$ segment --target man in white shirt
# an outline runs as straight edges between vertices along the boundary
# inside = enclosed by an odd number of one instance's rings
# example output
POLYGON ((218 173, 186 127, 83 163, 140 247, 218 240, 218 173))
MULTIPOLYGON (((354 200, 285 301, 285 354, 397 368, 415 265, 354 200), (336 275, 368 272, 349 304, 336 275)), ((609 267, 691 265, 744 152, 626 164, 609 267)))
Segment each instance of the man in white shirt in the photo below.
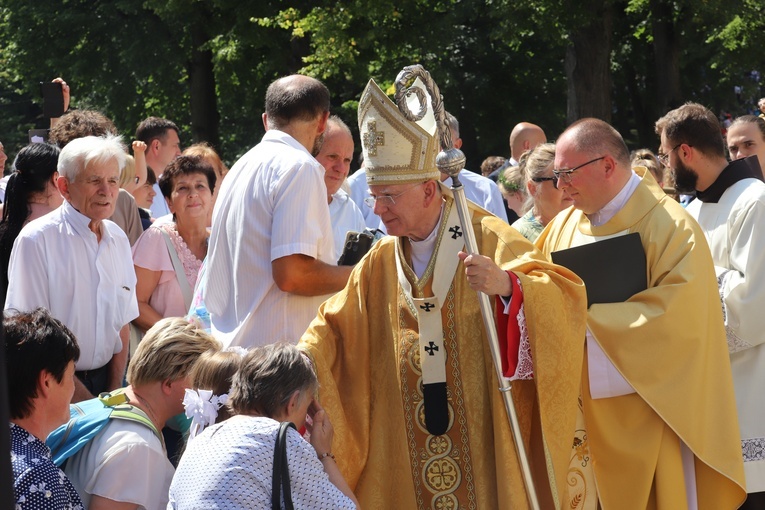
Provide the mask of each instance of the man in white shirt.
POLYGON ((228 345, 254 346, 281 341, 296 343, 316 314, 318 307, 328 296, 345 287, 351 268, 337 266, 323 169, 311 154, 318 154, 329 114, 329 91, 320 81, 300 75, 292 75, 273 82, 267 90, 263 122, 267 132, 260 143, 243 156, 232 168, 222 185, 215 205, 208 258, 208 279, 205 300, 214 332, 228 345))
MULTIPOLYGON (((135 134, 135 139, 146 143, 147 147, 145 154, 147 166, 153 170, 158 180, 166 167, 173 159, 181 154, 179 130, 176 124, 166 118, 150 117, 140 123, 135 134)), ((155 196, 151 208, 152 217, 157 219, 170 214, 169 208, 156 182, 154 186, 155 196)))
POLYGON ((127 359, 128 323, 138 315, 135 287, 136 281, 128 239, 119 227, 107 219, 113 214, 119 187, 120 170, 125 165, 125 152, 119 137, 109 136, 105 138, 89 136, 71 141, 60 153, 58 165, 58 188, 65 201, 59 209, 28 224, 15 241, 9 264, 9 286, 5 309, 28 311, 40 307, 46 308, 75 334, 82 352, 76 366, 75 402, 121 386, 127 359))
POLYGON ((765 395, 760 390, 765 384, 765 316, 761 313, 765 300, 765 257, 761 256, 765 248, 765 232, 761 231, 765 216, 765 184, 758 178, 760 167, 754 158, 738 159, 747 151, 758 148, 748 146, 759 136, 759 145, 763 145, 759 124, 765 126, 763 120, 753 116, 745 116, 755 121, 737 123, 741 117, 732 124, 728 131, 728 144, 738 146, 737 150, 731 149, 732 163, 727 161, 719 122, 715 114, 700 104, 688 103, 668 113, 657 122, 656 129, 661 138, 661 157, 673 172, 677 191, 695 194, 696 198, 685 208, 700 224, 712 252, 724 317, 738 413, 748 497, 741 509, 751 510, 765 508, 765 456, 761 453, 765 441, 765 395), (733 126, 745 129, 735 131, 733 126))
POLYGON ((325 168, 324 181, 326 186, 337 257, 342 254, 346 235, 348 231, 361 232, 366 228, 364 217, 358 207, 342 187, 348 175, 354 150, 354 143, 350 128, 338 117, 333 115, 328 120, 322 147, 316 159, 325 168))
POLYGON ((349 194, 351 199, 362 213, 367 227, 371 229, 378 229, 384 226, 379 216, 376 215, 371 207, 367 206, 364 201, 369 195, 369 189, 366 178, 366 171, 364 167, 361 167, 348 178, 348 183, 350 190, 349 194))

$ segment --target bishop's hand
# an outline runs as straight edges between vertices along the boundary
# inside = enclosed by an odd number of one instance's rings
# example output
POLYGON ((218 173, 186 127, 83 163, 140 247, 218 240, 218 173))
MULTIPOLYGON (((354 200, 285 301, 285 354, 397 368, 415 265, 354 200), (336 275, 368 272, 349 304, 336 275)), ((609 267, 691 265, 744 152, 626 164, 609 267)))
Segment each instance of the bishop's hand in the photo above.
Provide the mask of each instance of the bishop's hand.
POLYGON ((465 266, 465 272, 469 285, 473 290, 482 292, 488 295, 497 295, 505 297, 509 297, 512 293, 512 284, 508 273, 499 267, 491 258, 478 254, 468 254, 461 251, 458 256, 465 266))

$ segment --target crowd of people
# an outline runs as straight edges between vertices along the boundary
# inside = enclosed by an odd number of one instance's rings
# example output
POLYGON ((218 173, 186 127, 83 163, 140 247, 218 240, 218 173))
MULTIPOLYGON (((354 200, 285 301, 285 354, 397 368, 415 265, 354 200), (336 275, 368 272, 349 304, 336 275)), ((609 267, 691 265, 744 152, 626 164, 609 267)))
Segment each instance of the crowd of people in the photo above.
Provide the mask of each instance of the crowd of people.
MULTIPOLYGON (((461 143, 458 118, 443 110, 422 81, 411 84, 424 99, 419 116, 406 115, 372 79, 359 97, 358 116, 362 168, 348 176, 356 145, 350 128, 330 111, 330 91, 317 79, 292 74, 269 85, 262 116, 266 135, 228 170, 212 146, 201 143, 183 149, 177 124, 157 116, 143 120, 128 143, 102 112, 75 109, 52 121, 48 141, 21 148, 5 181, 0 226, 0 280, 4 301, 5 354, 10 394, 11 457, 17 509, 461 508, 542 509, 765 509, 765 368, 763 295, 759 218, 765 214, 765 116, 739 116, 724 131, 717 117, 701 104, 687 103, 656 120, 657 150, 629 150, 620 133, 601 119, 580 119, 551 141, 539 125, 520 121, 509 133, 509 157, 488 156, 478 172, 463 168, 450 180, 438 153, 458 153, 461 143), (341 262, 363 233, 372 238, 370 251, 353 266, 341 262), (510 381, 515 412, 509 415, 502 381, 510 381), (488 311, 478 294, 490 296, 488 311)), ((67 109, 70 87, 58 78, 67 109)))

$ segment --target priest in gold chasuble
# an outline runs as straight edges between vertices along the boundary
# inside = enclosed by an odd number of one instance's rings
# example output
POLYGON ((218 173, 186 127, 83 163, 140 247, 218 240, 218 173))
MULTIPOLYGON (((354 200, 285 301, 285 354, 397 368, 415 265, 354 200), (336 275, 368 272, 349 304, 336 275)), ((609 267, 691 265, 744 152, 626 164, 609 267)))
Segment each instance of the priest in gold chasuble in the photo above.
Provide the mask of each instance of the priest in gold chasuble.
POLYGON ((581 280, 569 271, 551 263, 511 226, 471 203, 472 222, 480 254, 465 259, 463 234, 450 191, 440 183, 434 159, 438 150, 431 114, 417 123, 408 121, 372 80, 361 97, 358 116, 372 205, 391 235, 378 242, 354 270, 345 289, 325 302, 299 344, 313 362, 320 381, 319 400, 332 418, 335 433, 333 449, 340 468, 364 508, 433 509, 527 509, 528 504, 508 420, 487 341, 475 288, 502 289, 495 301, 506 376, 516 380, 512 390, 542 508, 569 508, 567 478, 578 406, 584 345, 586 298, 581 280))
MULTIPOLYGON (((637 233, 645 256, 646 285, 623 301, 594 302, 588 310, 586 350, 582 384, 583 415, 595 485, 588 487, 603 509, 636 510, 716 510, 737 508, 745 498, 743 465, 727 344, 712 258, 702 229, 682 207, 665 194, 645 169, 631 169, 626 145, 617 131, 599 119, 583 119, 571 125, 557 140, 555 162, 556 185, 573 200, 573 207, 560 213, 535 242, 546 254, 637 233)), ((613 278, 612 287, 623 283, 613 278)))

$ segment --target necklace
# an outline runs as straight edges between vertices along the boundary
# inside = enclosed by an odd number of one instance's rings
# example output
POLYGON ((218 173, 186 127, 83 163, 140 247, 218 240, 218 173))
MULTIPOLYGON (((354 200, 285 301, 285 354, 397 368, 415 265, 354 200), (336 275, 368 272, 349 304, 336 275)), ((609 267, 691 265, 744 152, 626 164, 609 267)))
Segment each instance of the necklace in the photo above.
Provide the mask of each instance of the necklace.
POLYGON ((136 398, 137 402, 143 405, 139 406, 135 406, 145 411, 151 420, 157 427, 159 429, 161 429, 163 424, 160 424, 157 419, 157 416, 148 400, 143 397, 139 394, 133 389, 132 392, 136 398))

